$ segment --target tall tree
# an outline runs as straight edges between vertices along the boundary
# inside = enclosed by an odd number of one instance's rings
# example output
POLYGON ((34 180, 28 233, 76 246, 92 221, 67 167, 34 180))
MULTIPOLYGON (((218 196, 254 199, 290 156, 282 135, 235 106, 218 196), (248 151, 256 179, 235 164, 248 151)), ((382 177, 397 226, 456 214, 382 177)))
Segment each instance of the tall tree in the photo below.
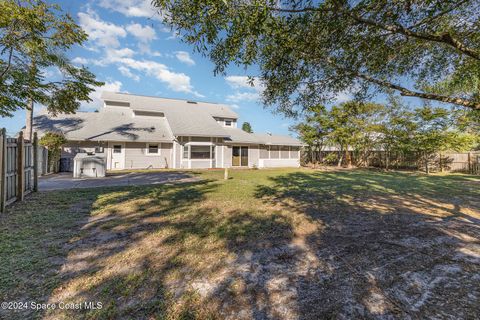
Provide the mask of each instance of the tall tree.
POLYGON ((399 154, 404 154, 409 151, 412 137, 415 127, 413 120, 413 113, 404 106, 398 97, 390 96, 390 101, 384 111, 384 116, 379 126, 380 140, 380 146, 384 152, 385 160, 384 164, 387 171, 390 167, 392 155, 394 154, 398 161, 399 154))
POLYGON ((317 1, 231 0, 153 0, 154 4, 162 10, 165 21, 179 31, 183 39, 211 58, 215 65, 215 72, 223 72, 231 62, 247 66, 257 64, 261 70, 259 76, 266 88, 263 93, 263 100, 266 105, 276 105, 280 110, 291 116, 306 107, 320 104, 347 90, 351 90, 358 97, 368 97, 374 93, 391 90, 403 95, 452 104, 480 110, 480 2, 473 0, 419 0, 407 1, 371 0, 348 1, 334 0, 317 1))
POLYGON ((300 138, 307 146, 307 162, 311 162, 315 164, 324 160, 321 157, 323 148, 328 142, 328 138, 331 131, 329 111, 322 105, 316 105, 318 106, 309 107, 304 118, 304 119, 299 123, 291 128, 298 133, 300 138))
POLYGON ((412 132, 413 134, 410 140, 411 148, 419 154, 423 163, 426 173, 430 173, 430 164, 435 154, 440 151, 449 150, 460 150, 466 148, 459 143, 465 141, 463 135, 459 135, 453 128, 454 122, 446 109, 442 108, 434 108, 429 106, 425 106, 417 109, 413 112, 414 127, 412 132))
POLYGON ((242 125, 242 130, 249 133, 253 133, 252 127, 251 126, 249 122, 244 122, 242 125))
POLYGON ((330 129, 329 138, 334 145, 338 147, 340 156, 338 160, 338 167, 345 161, 347 165, 351 164, 350 151, 354 151, 358 154, 363 154, 362 159, 365 160, 369 152, 375 149, 379 134, 380 116, 383 106, 379 104, 371 103, 362 103, 354 101, 349 101, 332 107, 330 113, 330 120, 329 125, 330 129))
POLYGON ((26 136, 31 138, 31 131, 33 108, 35 102, 45 105, 50 113, 73 113, 78 109, 81 101, 91 101, 89 94, 94 90, 93 86, 99 86, 104 84, 96 80, 94 75, 84 67, 76 67, 65 57, 65 52, 75 45, 80 45, 87 40, 87 34, 74 21, 69 15, 62 12, 59 6, 48 4, 40 0, 30 0, 18 1, 9 0, 0 2, 0 116, 10 116, 18 109, 27 109, 26 136), (61 75, 60 80, 47 79, 45 72, 48 68, 57 69, 61 75))

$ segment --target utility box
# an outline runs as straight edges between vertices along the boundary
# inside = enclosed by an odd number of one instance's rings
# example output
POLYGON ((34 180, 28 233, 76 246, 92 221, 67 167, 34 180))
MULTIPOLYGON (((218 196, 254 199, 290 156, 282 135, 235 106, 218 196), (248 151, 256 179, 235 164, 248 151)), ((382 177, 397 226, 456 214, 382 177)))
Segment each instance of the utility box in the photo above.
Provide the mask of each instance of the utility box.
POLYGON ((74 158, 74 164, 73 177, 76 178, 93 177, 91 178, 101 177, 105 177, 106 169, 106 155, 101 153, 92 155, 85 153, 78 153, 74 158))

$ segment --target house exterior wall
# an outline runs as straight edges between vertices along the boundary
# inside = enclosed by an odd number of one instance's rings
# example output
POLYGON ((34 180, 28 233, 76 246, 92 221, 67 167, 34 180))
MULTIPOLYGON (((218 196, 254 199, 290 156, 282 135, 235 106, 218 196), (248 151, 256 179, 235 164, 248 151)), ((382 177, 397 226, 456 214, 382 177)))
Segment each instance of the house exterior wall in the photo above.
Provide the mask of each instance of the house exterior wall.
POLYGON ((230 168, 231 166, 232 168, 232 146, 228 145, 224 147, 224 167, 230 168))
POLYGON ((248 153, 248 166, 252 168, 253 167, 259 167, 259 146, 257 145, 252 145, 254 146, 249 146, 248 153))
POLYGON ((172 167, 172 153, 173 145, 170 143, 163 143, 159 144, 160 149, 158 154, 147 154, 147 144, 139 142, 127 142, 125 146, 125 169, 136 169, 159 168, 167 168, 172 167))
POLYGON ((300 167, 300 147, 276 146, 260 146, 260 150, 259 155, 260 156, 259 163, 259 168, 291 167, 300 167))
MULTIPOLYGON (((172 143, 159 143, 159 154, 147 154, 147 143, 141 142, 118 142, 123 145, 124 161, 120 161, 120 168, 115 169, 143 169, 152 168, 156 169, 167 168, 192 169, 211 168, 228 168, 232 167, 232 145, 223 143, 220 139, 212 138, 199 138, 181 137, 178 142, 173 140, 172 143), (215 147, 215 159, 206 160, 196 159, 183 159, 183 146, 187 143, 212 143, 215 147)), ((270 146, 259 145, 237 144, 240 146, 248 146, 248 167, 268 168, 269 167, 300 167, 300 147, 294 147, 270 146)), ((107 169, 112 170, 112 148, 117 142, 69 141, 67 145, 62 148, 62 157, 67 158, 72 158, 79 152, 95 152, 96 147, 104 147, 104 152, 107 156, 107 169)))
POLYGON ((262 168, 267 168, 286 167, 300 167, 300 160, 298 159, 260 159, 259 163, 259 167, 262 168))
POLYGON ((174 141, 173 144, 173 151, 174 157, 173 161, 174 165, 171 167, 176 168, 181 168, 182 160, 182 146, 178 141, 174 141))
POLYGON ((212 162, 211 160, 191 160, 190 163, 190 168, 193 169, 210 168, 211 168, 212 162))

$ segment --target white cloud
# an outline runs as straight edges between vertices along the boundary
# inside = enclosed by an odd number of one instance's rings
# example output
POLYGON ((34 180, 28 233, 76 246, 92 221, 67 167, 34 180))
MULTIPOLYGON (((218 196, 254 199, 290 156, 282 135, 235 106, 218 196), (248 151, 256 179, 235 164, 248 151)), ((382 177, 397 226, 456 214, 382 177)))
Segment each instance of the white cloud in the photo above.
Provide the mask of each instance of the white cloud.
MULTIPOLYGON (((189 93, 201 98, 204 96, 194 90, 189 76, 183 73, 178 73, 173 71, 165 65, 152 60, 139 60, 134 58, 136 52, 129 48, 120 48, 120 38, 125 38, 129 33, 138 40, 139 51, 154 56, 162 55, 156 51, 152 52, 149 46, 149 42, 157 38, 155 30, 151 26, 146 26, 136 23, 132 23, 124 27, 106 21, 102 21, 98 15, 89 8, 84 12, 78 13, 80 24, 89 35, 94 48, 98 51, 98 47, 105 53, 101 59, 94 59, 87 61, 93 64, 101 66, 117 65, 119 72, 123 75, 136 81, 140 81, 140 73, 153 77, 166 84, 172 91, 189 93)), ((101 6, 114 10, 131 17, 145 17, 150 15, 154 12, 151 7, 149 1, 136 1, 130 0, 124 1, 110 0, 108 1, 101 1, 101 6)), ((195 63, 188 55, 182 55, 183 63, 195 63)))
POLYGON ((129 48, 123 48, 121 49, 106 49, 106 56, 104 60, 108 60, 104 62, 106 63, 109 61, 114 61, 121 58, 131 58, 135 53, 134 51, 129 48))
POLYGON ((72 59, 72 62, 76 64, 80 64, 84 65, 88 63, 89 61, 88 59, 81 57, 74 57, 76 58, 72 59))
POLYGON ((122 58, 117 60, 117 62, 126 67, 135 70, 139 71, 144 72, 148 75, 156 78, 162 82, 167 84, 168 88, 174 91, 178 92, 182 92, 191 93, 198 97, 203 97, 203 95, 193 90, 193 87, 190 82, 190 77, 183 73, 176 73, 172 71, 165 65, 154 61, 148 60, 137 60, 130 58, 122 58))
POLYGON ((100 6, 120 13, 128 17, 144 17, 149 18, 160 21, 161 17, 158 10, 151 5, 151 0, 101 0, 99 3, 100 6))
POLYGON ((140 24, 136 23, 132 23, 126 27, 127 31, 142 42, 148 42, 153 40, 157 38, 155 30, 152 27, 148 26, 143 26, 140 24))
POLYGON ((141 78, 137 75, 132 73, 130 69, 124 66, 119 66, 118 69, 122 75, 126 76, 138 82, 140 79, 141 78))
POLYGON ((160 52, 156 51, 152 51, 149 44, 148 43, 140 42, 139 41, 138 46, 140 53, 145 54, 156 57, 161 57, 162 55, 160 52))
POLYGON ((95 87, 95 91, 91 92, 89 96, 92 100, 92 102, 83 104, 81 105, 81 109, 85 110, 86 111, 92 111, 101 108, 104 104, 100 97, 103 91, 120 92, 122 85, 123 84, 119 81, 115 81, 111 82, 106 81, 104 85, 99 87, 95 87))
POLYGON ((152 27, 148 26, 143 26, 137 23, 132 23, 126 27, 127 31, 135 37, 138 41, 138 45, 139 51, 143 54, 148 54, 152 56, 160 56, 161 54, 156 51, 152 51, 149 43, 157 38, 156 32, 152 27))
POLYGON ((175 57, 181 62, 191 66, 195 65, 195 61, 191 58, 188 52, 182 51, 179 51, 175 52, 175 57))
POLYGON ((240 76, 236 75, 238 76, 229 76, 225 77, 227 84, 231 87, 235 89, 250 89, 258 91, 263 91, 264 87, 264 86, 259 79, 260 78, 254 77, 253 80, 253 86, 250 84, 249 79, 247 76, 240 76))
POLYGON ((123 27, 116 25, 112 23, 101 20, 97 14, 92 10, 88 9, 87 12, 82 12, 78 13, 79 21, 81 26, 89 36, 89 39, 96 42, 97 45, 110 48, 117 48, 120 44, 118 38, 126 37, 127 33, 123 27))
POLYGON ((237 92, 235 93, 227 96, 227 100, 233 102, 237 102, 252 101, 256 101, 258 100, 260 96, 258 92, 237 92))
POLYGON ((241 76, 236 75, 224 77, 228 85, 235 90, 234 94, 228 95, 226 100, 233 102, 255 101, 259 100, 260 96, 264 89, 264 86, 261 81, 257 77, 253 78, 253 87, 251 84, 247 76, 241 76))

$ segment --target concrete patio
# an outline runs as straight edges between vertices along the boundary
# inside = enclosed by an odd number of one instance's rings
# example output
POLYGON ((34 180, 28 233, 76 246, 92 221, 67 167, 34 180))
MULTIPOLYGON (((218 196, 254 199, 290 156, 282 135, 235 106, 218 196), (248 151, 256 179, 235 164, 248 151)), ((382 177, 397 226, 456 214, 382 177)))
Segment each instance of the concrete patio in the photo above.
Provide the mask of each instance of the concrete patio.
POLYGON ((73 178, 72 173, 60 173, 39 178, 39 191, 57 190, 81 188, 88 188, 135 185, 145 185, 160 184, 174 182, 189 182, 196 181, 197 178, 185 173, 177 172, 165 172, 156 171, 152 172, 143 172, 109 173, 106 177, 96 178, 73 178))

